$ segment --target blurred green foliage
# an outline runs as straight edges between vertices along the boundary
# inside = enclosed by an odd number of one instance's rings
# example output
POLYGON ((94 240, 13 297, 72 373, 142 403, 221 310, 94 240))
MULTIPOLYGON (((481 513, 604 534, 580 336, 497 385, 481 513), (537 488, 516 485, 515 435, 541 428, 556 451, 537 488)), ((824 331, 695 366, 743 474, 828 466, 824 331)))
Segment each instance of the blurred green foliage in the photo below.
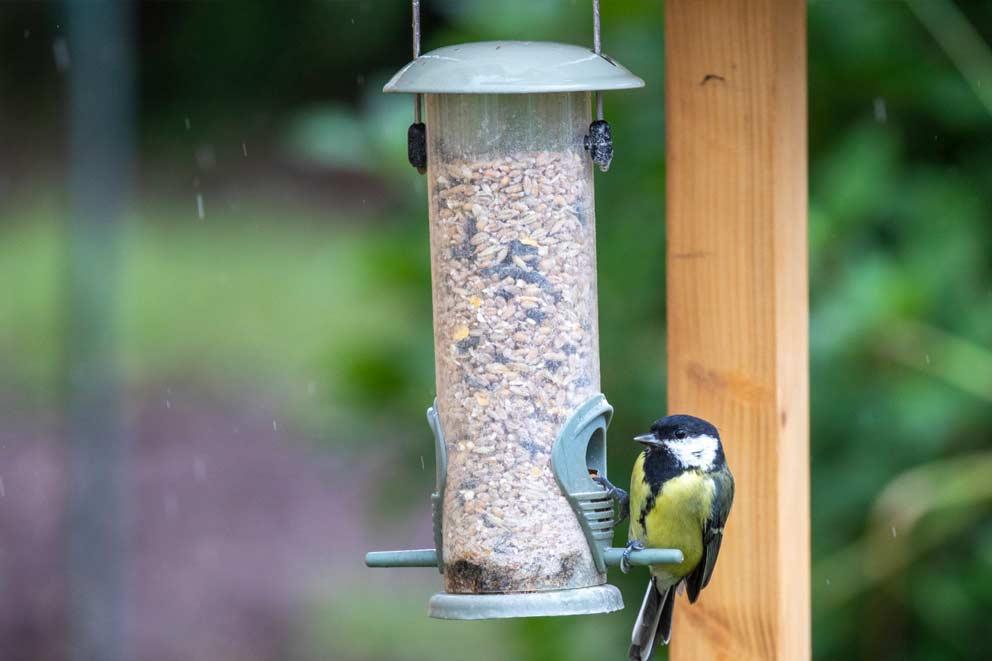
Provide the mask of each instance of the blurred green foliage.
MULTIPOLYGON (((984 658, 989 650, 978 614, 992 606, 992 580, 985 566, 992 508, 987 494, 975 489, 973 498, 954 507, 936 507, 907 531, 870 518, 874 503, 887 484, 912 467, 923 471, 943 458, 988 450, 992 427, 988 347, 992 346, 992 229, 988 196, 992 116, 929 33, 942 27, 921 22, 905 5, 894 3, 814 3, 810 13, 811 292, 815 642, 821 659, 856 653, 864 658, 935 659, 984 658), (925 549, 897 572, 879 577, 862 574, 868 552, 844 554, 858 539, 878 532, 887 532, 887 554, 897 557, 902 547, 925 549), (834 582, 846 583, 849 574, 863 579, 856 592, 835 600, 834 582), (962 508, 973 516, 968 526, 943 526, 962 508), (968 361, 953 360, 962 343, 973 350, 968 361), (929 546, 923 540, 936 533, 938 542, 929 546), (984 386, 966 387, 974 376, 984 386)), ((989 40, 992 17, 986 2, 963 5, 969 22, 989 40)), ((965 480, 953 471, 943 471, 939 480, 965 480)))
MULTIPOLYGON (((985 476, 968 473, 967 466, 988 466, 992 428, 992 112, 975 94, 975 86, 992 86, 992 72, 973 62, 982 79, 969 81, 933 37, 936 27, 903 3, 819 1, 809 6, 810 213, 814 647, 816 658, 951 660, 992 657, 984 626, 992 605, 992 509, 985 476), (949 482, 965 491, 942 498, 949 482)), ((143 141, 153 160, 185 149, 205 135, 263 135, 284 158, 313 167, 362 172, 395 192, 396 202, 369 214, 304 212, 276 201, 247 213, 223 209, 198 223, 186 199, 156 205, 125 228, 120 322, 129 379, 137 383, 191 374, 218 387, 255 381, 282 393, 297 417, 338 450, 361 460, 363 439, 389 437, 397 446, 394 476, 368 514, 397 516, 396 497, 425 500, 429 483, 418 459, 432 448, 422 412, 434 395, 425 191, 422 179, 407 166, 404 152, 410 100, 381 95, 381 83, 408 58, 406 2, 324 1, 274 8, 255 6, 225 12, 210 3, 143 7, 142 36, 164 46, 147 50, 142 98, 143 141), (190 136, 180 126, 190 114, 196 120, 190 136)), ((618 408, 609 460, 620 477, 636 451, 623 441, 664 412, 664 178, 662 5, 643 0, 603 4, 604 49, 647 81, 645 90, 607 95, 605 111, 615 130, 615 167, 597 179, 603 389, 618 408)), ((316 603, 303 625, 301 649, 341 651, 341 658, 454 658, 465 647, 524 660, 619 658, 633 614, 464 626, 425 622, 421 597, 354 589, 348 605, 316 603), (380 637, 385 619, 402 638, 380 637)), ((58 205, 44 200, 28 205, 0 229, 0 279, 10 284, 0 310, 0 367, 23 396, 44 405, 53 387, 58 333, 58 205)), ((441 0, 425 3, 424 50, 459 41, 505 38, 590 42, 588 2, 441 0)), ((961 14, 987 45, 992 39, 992 3, 960 2, 961 14)), ((643 576, 616 576, 628 604, 638 604, 643 576)), ((0 35, 16 36, 10 20, 0 24, 0 35)))

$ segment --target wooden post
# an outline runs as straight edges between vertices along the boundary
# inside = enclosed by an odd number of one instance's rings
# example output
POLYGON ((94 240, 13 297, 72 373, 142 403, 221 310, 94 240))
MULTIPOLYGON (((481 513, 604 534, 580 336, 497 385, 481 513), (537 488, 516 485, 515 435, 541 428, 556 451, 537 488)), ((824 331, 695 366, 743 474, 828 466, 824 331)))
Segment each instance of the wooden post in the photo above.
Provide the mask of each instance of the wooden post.
POLYGON ((797 661, 810 658, 807 279, 806 15, 805 0, 667 0, 665 21, 667 184, 668 411, 695 414, 713 421, 720 428, 737 485, 736 499, 713 580, 693 607, 683 600, 676 609, 672 660, 797 661))

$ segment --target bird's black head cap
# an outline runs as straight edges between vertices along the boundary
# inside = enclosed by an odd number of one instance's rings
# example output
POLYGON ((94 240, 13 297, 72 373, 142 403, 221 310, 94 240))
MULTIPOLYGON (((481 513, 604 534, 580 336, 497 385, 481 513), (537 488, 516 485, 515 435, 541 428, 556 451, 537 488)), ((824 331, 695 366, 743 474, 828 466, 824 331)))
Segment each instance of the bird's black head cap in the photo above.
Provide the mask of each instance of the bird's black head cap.
POLYGON ((720 439, 719 433, 715 426, 705 420, 689 415, 679 414, 665 417, 654 422, 651 427, 651 431, 658 440, 664 440, 686 438, 705 435, 720 439))

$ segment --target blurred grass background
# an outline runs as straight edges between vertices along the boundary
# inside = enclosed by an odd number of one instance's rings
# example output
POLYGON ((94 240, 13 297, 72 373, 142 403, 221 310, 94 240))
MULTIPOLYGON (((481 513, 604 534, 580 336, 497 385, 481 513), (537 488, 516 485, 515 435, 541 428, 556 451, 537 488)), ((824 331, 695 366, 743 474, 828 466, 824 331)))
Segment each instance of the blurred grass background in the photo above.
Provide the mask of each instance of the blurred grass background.
MULTIPOLYGON (((227 526, 232 514, 257 505, 262 530, 269 516, 297 521, 308 546, 262 534, 234 547, 258 551, 258 566, 229 561, 233 583, 246 582, 273 561, 295 577, 288 592, 231 593, 210 608, 238 608, 238 623, 201 618, 187 624, 204 634, 172 630, 170 646, 156 646, 164 611, 189 607, 149 592, 131 633, 143 659, 254 659, 621 658, 634 614, 484 623, 440 623, 425 618, 425 600, 440 583, 431 571, 372 572, 359 565, 362 548, 430 544, 427 498, 432 482, 432 442, 422 414, 434 395, 425 183, 405 162, 410 99, 381 95, 381 84, 409 58, 408 2, 311 0, 292 4, 161 3, 140 5, 136 12, 139 132, 133 196, 119 227, 120 264, 114 320, 135 474, 154 474, 132 524, 135 556, 152 553, 141 540, 176 517, 200 521, 164 545, 237 537, 227 526), (197 479, 230 482, 229 499, 189 495, 140 448, 162 435, 165 451, 187 439, 216 439, 217 470, 191 459, 197 479), (223 457, 245 446, 291 459, 277 478, 262 453, 250 471, 225 470, 223 457), (281 502, 277 489, 325 460, 336 468, 312 477, 319 487, 281 502), (253 643, 255 636, 285 641, 276 647, 253 643), (351 504, 336 510, 322 498, 351 504)), ((809 4, 810 212, 814 651, 816 659, 982 659, 992 655, 984 626, 992 605, 992 189, 992 4, 977 1, 819 2, 809 4)), ((64 658, 65 616, 58 585, 31 609, 15 602, 16 584, 65 572, 57 551, 42 565, 23 565, 26 547, 59 543, 58 525, 40 526, 63 509, 57 484, 30 497, 43 516, 22 516, 38 470, 59 466, 66 202, 66 73, 56 64, 66 28, 59 3, 0 7, 0 283, 0 646, 16 659, 64 658)), ((623 441, 664 411, 664 278, 663 5, 655 1, 603 2, 603 49, 647 81, 645 90, 607 95, 605 111, 614 128, 617 158, 609 174, 596 175, 603 389, 617 408, 609 461, 622 476, 636 451, 623 441)), ((462 41, 504 38, 590 42, 588 2, 440 0, 424 3, 424 49, 462 41)), ((629 606, 639 602, 643 575, 615 576, 629 606)), ((220 569, 184 574, 180 562, 177 577, 213 591, 220 569)))

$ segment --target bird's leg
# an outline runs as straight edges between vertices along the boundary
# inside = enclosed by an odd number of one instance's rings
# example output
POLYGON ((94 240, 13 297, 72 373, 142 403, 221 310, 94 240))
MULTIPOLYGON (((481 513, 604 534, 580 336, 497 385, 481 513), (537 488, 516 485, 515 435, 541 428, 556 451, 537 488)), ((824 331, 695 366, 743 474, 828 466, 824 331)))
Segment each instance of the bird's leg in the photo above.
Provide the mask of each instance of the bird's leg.
POLYGON ((629 496, 628 492, 614 485, 605 476, 596 475, 592 479, 606 490, 607 494, 618 504, 619 508, 617 523, 621 522, 629 516, 629 496))
POLYGON ((644 544, 638 540, 630 540, 626 545, 620 564, 620 569, 625 574, 630 572, 630 554, 634 551, 639 551, 645 548, 644 544))

